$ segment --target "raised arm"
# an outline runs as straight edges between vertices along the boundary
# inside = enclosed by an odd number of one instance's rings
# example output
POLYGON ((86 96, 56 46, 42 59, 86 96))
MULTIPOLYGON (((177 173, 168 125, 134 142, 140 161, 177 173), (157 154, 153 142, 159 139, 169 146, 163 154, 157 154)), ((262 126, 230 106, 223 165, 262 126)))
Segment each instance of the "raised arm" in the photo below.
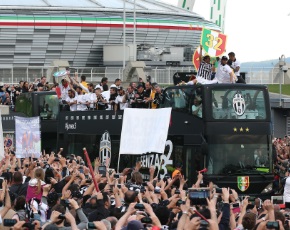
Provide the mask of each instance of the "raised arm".
POLYGON ((202 59, 202 49, 203 49, 202 45, 200 45, 200 49, 199 58, 199 62, 201 65, 202 59))

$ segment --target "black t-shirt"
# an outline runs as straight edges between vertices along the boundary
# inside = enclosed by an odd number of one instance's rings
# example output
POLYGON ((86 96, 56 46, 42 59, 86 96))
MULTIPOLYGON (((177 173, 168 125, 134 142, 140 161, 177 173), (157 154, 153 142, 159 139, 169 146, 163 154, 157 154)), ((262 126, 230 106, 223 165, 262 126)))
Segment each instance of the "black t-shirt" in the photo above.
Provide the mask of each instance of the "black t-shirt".
POLYGON ((135 107, 138 108, 146 108, 146 103, 145 105, 144 98, 145 92, 139 93, 138 91, 135 95, 136 100, 135 107))

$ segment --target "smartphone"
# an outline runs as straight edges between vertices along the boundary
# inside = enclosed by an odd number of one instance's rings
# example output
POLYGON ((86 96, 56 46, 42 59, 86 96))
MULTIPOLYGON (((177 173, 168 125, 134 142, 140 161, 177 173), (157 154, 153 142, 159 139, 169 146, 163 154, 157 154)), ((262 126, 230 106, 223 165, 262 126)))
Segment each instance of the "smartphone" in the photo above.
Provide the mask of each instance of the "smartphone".
POLYGON ((17 222, 17 220, 13 219, 4 219, 3 225, 7 227, 11 227, 15 225, 17 222))
POLYGON ((117 186, 120 190, 121 188, 121 184, 117 184, 117 186))
POLYGON ((114 174, 114 178, 117 179, 121 178, 120 177, 120 174, 114 174))
MULTIPOLYGON (((217 188, 215 189, 216 193, 221 194, 222 192, 222 188, 217 188)), ((229 194, 232 194, 232 190, 229 190, 229 194)))
POLYGON ((196 205, 207 205, 207 200, 205 199, 209 198, 210 194, 209 188, 200 188, 198 189, 190 189, 189 192, 189 198, 191 202, 192 203, 196 205))
POLYGON ((101 177, 106 177, 106 166, 99 166, 99 173, 103 176, 101 177))
POLYGON ((234 208, 236 208, 240 206, 240 204, 238 203, 233 203, 232 206, 234 208))
POLYGON ((279 228, 279 222, 277 221, 268 221, 266 225, 266 228, 269 229, 277 229, 278 230, 279 228))

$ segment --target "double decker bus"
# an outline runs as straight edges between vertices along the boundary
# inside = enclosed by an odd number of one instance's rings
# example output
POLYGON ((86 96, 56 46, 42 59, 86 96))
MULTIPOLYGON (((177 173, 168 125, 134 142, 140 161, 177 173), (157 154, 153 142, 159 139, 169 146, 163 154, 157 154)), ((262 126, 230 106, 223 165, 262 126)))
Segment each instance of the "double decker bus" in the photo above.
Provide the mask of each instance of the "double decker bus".
MULTIPOLYGON (((268 90, 266 86, 237 84, 213 84, 213 85, 188 86, 190 85, 168 87, 163 92, 163 99, 161 107, 172 107, 171 120, 168 133, 168 143, 163 156, 156 153, 145 153, 141 158, 144 168, 154 165, 170 173, 177 163, 183 164, 183 172, 190 183, 194 182, 198 171, 204 168, 208 170, 204 175, 204 182, 212 181, 220 187, 230 187, 235 189, 241 194, 270 194, 272 189, 273 174, 272 169, 271 115, 268 90)), ((21 95, 17 100, 15 108, 18 116, 41 116, 42 148, 48 151, 63 147, 65 154, 71 154, 82 155, 82 148, 86 147, 92 160, 99 155, 100 141, 105 133, 110 135, 110 155, 112 168, 117 168, 123 115, 122 111, 105 110, 87 111, 63 111, 59 106, 57 97, 54 92, 35 92, 21 95)), ((120 162, 120 169, 134 166, 134 157, 122 155, 120 162)), ((7 123, 3 123, 4 131, 13 130, 13 112, 7 123)), ((1 119, 6 119, 4 115, 1 119)))

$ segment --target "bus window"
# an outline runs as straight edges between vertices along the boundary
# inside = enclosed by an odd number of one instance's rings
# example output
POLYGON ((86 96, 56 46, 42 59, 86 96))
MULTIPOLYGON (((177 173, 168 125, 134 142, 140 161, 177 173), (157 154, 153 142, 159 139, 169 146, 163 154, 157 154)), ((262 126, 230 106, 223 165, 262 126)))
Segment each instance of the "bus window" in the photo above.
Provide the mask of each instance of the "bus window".
POLYGON ((40 115, 41 119, 46 120, 56 120, 58 116, 59 112, 59 101, 57 95, 39 95, 39 107, 40 115))
POLYGON ((246 89, 248 90, 226 89, 220 90, 212 90, 212 114, 214 119, 243 119, 247 120, 258 119, 266 119, 266 113, 265 104, 264 91, 260 90, 246 89))
POLYGON ((207 159, 208 174, 219 174, 252 173, 257 173, 270 172, 271 161, 271 149, 268 148, 266 135, 251 135, 251 137, 241 136, 225 136, 216 136, 211 138, 214 139, 214 143, 208 145, 209 149, 207 159))
POLYGON ((164 100, 163 107, 172 107, 173 112, 174 111, 179 111, 181 112, 193 114, 199 117, 202 117, 202 100, 200 95, 197 96, 196 93, 195 88, 191 87, 182 87, 174 88, 176 87, 172 88, 169 88, 165 91, 164 96, 164 100))

